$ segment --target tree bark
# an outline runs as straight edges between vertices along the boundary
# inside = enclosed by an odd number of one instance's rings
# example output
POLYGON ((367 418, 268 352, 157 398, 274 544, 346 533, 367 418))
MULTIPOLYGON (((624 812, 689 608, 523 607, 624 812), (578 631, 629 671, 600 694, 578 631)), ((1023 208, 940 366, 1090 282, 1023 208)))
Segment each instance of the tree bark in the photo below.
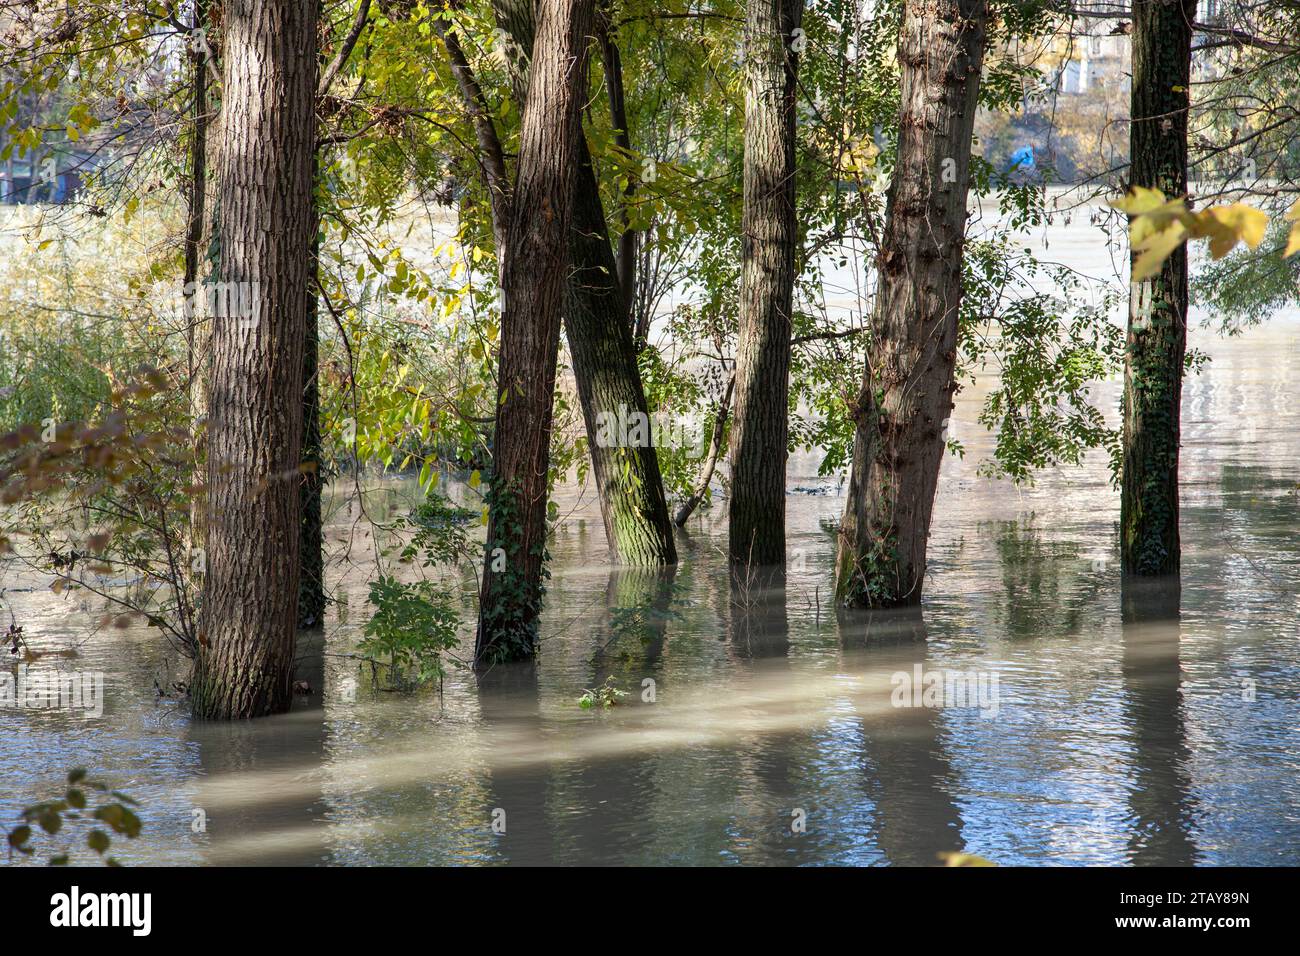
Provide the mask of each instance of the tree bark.
MULTIPOLYGON (((303 468, 299 489, 300 507, 300 563, 298 622, 300 628, 316 627, 323 624, 325 605, 322 493, 324 488, 322 441, 320 423, 319 360, 319 288, 320 211, 313 200, 312 231, 309 247, 309 286, 303 344, 302 387, 303 416, 301 457, 303 468)), ((318 162, 313 162, 313 170, 318 169, 318 162)))
POLYGON ((802 17, 803 0, 747 0, 745 28, 746 74, 741 283, 735 383, 735 415, 730 437, 731 493, 729 508, 729 547, 732 563, 763 565, 785 563, 785 480, 788 438, 788 387, 796 247, 798 235, 795 207, 797 52, 793 35, 802 17))
POLYGON ((312 240, 318 4, 293 0, 231 0, 224 5, 223 104, 218 278, 231 301, 212 318, 208 467, 209 516, 207 585, 192 693, 196 717, 238 720, 283 711, 290 706, 299 574, 299 474, 302 427, 303 342, 309 295, 307 250, 312 240))
POLYGON ((201 284, 212 263, 207 260, 208 245, 213 237, 213 203, 208 196, 213 187, 209 173, 215 154, 214 106, 208 74, 214 67, 210 56, 217 39, 208 37, 209 7, 207 0, 195 0, 189 42, 191 68, 190 91, 193 128, 189 147, 189 180, 187 188, 187 213, 183 252, 183 299, 185 303, 187 361, 187 399, 190 422, 190 450, 193 473, 188 542, 190 551, 188 570, 195 593, 201 593, 205 565, 206 496, 202 490, 206 473, 205 438, 209 358, 208 319, 197 306, 202 299, 201 284))
POLYGON ((877 264, 877 286, 863 388, 851 411, 856 425, 851 477, 837 560, 837 600, 849 606, 876 607, 917 604, 921 599, 934 498, 945 445, 942 430, 952 410, 971 143, 983 51, 986 10, 985 0, 905 0, 900 36, 901 96, 897 157, 877 264))
MULTIPOLYGON (((617 145, 629 156, 632 152, 630 125, 626 107, 626 91, 619 48, 612 33, 607 11, 601 17, 598 30, 611 123, 617 145)), ((636 269, 639 243, 637 230, 631 228, 630 203, 636 192, 636 177, 629 176, 623 194, 621 209, 621 222, 622 228, 617 247, 617 276, 630 321, 634 302, 636 283, 636 269)), ((638 335, 635 344, 638 350, 645 345, 638 335)))
MULTIPOLYGON (((677 557, 657 452, 649 443, 624 448, 610 443, 607 430, 601 428, 602 415, 616 418, 620 413, 650 415, 639 370, 627 299, 623 290, 599 188, 585 136, 580 135, 576 150, 572 230, 569 237, 572 268, 565 295, 564 321, 608 545, 615 560, 628 566, 649 566, 675 563, 677 557)), ((527 0, 493 0, 494 17, 513 42, 514 53, 509 56, 516 95, 524 105, 528 99, 530 66, 524 51, 533 49, 533 9, 527 0)))
POLYGON ((523 112, 513 203, 514 218, 502 256, 503 303, 489 516, 475 658, 480 667, 535 654, 537 618, 543 593, 548 463, 562 306, 569 263, 568 244, 580 126, 579 110, 585 88, 587 39, 592 20, 593 0, 539 0, 529 93, 523 112))
POLYGON ((622 446, 611 441, 601 423, 624 415, 649 413, 636 356, 633 331, 622 290, 617 281, 617 269, 590 155, 584 139, 579 145, 574 205, 575 223, 570 235, 571 272, 565 298, 565 326, 578 394, 583 413, 607 541, 615 561, 631 566, 650 566, 676 563, 677 557, 657 452, 650 442, 622 446))
MULTIPOLYGON (((1178 574, 1180 566, 1178 471, 1179 459, 1181 390, 1184 365, 1188 303, 1187 250, 1183 244, 1168 257, 1159 274, 1131 288, 1123 400, 1121 530, 1121 564, 1124 574, 1149 575, 1178 574)), ((1133 3, 1130 185, 1158 188, 1170 199, 1187 194, 1187 139, 1192 31, 1196 10, 1196 0, 1137 0, 1133 3)))

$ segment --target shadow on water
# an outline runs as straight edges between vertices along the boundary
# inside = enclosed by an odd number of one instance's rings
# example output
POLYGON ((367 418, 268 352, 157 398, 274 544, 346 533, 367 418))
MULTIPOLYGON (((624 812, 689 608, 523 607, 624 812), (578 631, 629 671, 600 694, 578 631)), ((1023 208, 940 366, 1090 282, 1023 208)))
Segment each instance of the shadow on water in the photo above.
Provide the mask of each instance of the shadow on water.
MULTIPOLYGON (((813 734, 787 730, 774 733, 741 733, 731 772, 736 782, 733 828, 734 838, 729 855, 738 862, 767 861, 771 863, 798 864, 816 857, 826 829, 825 820, 819 820, 807 777, 807 766, 817 746, 813 734)), ((733 661, 750 664, 767 686, 786 684, 790 670, 790 640, 785 569, 771 566, 731 566, 726 581, 726 641, 733 661)), ((759 720, 778 719, 786 705, 783 701, 767 699, 762 689, 737 688, 730 692, 745 695, 745 716, 759 720)))
POLYGON ((727 632, 731 650, 738 658, 752 660, 788 658, 790 648, 789 621, 785 569, 781 567, 753 567, 737 566, 730 569, 728 598, 729 624, 727 632))
POLYGON ((1191 756, 1187 738, 1180 657, 1181 623, 1181 585, 1178 577, 1150 580, 1126 578, 1122 584, 1124 717, 1134 749, 1132 779, 1129 788, 1129 810, 1134 822, 1129 844, 1130 862, 1139 865, 1192 865, 1198 861, 1198 852, 1191 834, 1194 815, 1190 769, 1191 756))
MULTIPOLYGON (((615 706, 627 712, 627 734, 635 734, 638 708, 653 707, 657 703, 666 638, 672 616, 677 566, 662 568, 617 568, 610 572, 606 589, 606 605, 601 624, 592 630, 592 641, 599 642, 588 661, 588 687, 594 690, 613 686, 625 694, 615 706)), ((574 860, 593 865, 613 865, 653 858, 657 836, 654 820, 657 763, 653 755, 618 754, 591 759, 563 784, 565 802, 577 811, 569 816, 569 843, 574 860)), ((597 722, 607 717, 603 711, 583 715, 597 722)), ((598 703, 593 711, 603 710, 598 703)))
POLYGON ((196 744, 201 775, 196 779, 191 822, 191 832, 209 837, 204 862, 216 865, 261 865, 296 866, 330 864, 329 829, 323 824, 329 810, 322 787, 327 731, 322 695, 325 684, 325 638, 322 629, 298 634, 294 680, 305 684, 311 693, 298 696, 289 714, 259 720, 228 723, 193 721, 188 724, 188 737, 196 744), (269 789, 250 800, 238 785, 241 774, 278 774, 294 779, 296 786, 269 789))
MULTIPOLYGON (((628 667, 655 670, 662 660, 668 626, 672 618, 678 567, 673 565, 662 568, 616 568, 610 572, 606 589, 606 614, 604 623, 608 637, 595 648, 590 661, 590 687, 598 687, 608 679, 627 676, 628 667)), ((599 639, 600 633, 598 629, 594 636, 599 639)))
POLYGON ((557 861, 557 840, 547 810, 551 792, 552 766, 547 762, 515 759, 521 740, 533 739, 542 723, 538 671, 535 661, 496 665, 478 677, 479 713, 487 760, 490 766, 486 805, 482 809, 482 827, 494 834, 494 861, 527 866, 554 865, 557 861))
POLYGON ((839 612, 839 626, 846 659, 854 669, 861 667, 890 674, 889 689, 876 689, 872 698, 876 705, 861 719, 863 791, 875 806, 871 837, 887 862, 896 865, 936 865, 941 853, 963 851, 962 820, 952 795, 957 790, 955 776, 945 747, 940 708, 896 704, 895 692, 906 678, 912 680, 918 667, 927 669, 928 645, 926 624, 919 608, 893 611, 839 612))
POLYGON ((1015 521, 982 522, 979 528, 993 537, 1002 582, 1001 599, 992 611, 993 618, 1010 637, 1029 638, 1050 634, 1077 635, 1083 630, 1110 578, 1110 563, 1101 559, 1085 560, 1083 546, 1075 540, 1057 540, 1034 517, 1015 521))

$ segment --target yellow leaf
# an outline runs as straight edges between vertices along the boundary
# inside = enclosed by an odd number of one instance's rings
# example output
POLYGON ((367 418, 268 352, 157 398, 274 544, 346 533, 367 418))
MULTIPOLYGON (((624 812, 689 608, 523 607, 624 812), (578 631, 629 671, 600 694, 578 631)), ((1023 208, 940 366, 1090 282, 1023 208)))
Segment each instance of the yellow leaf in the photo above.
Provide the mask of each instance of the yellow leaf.
POLYGON ((1300 251, 1300 221, 1297 221, 1292 227, 1289 235, 1288 242, 1283 254, 1284 258, 1292 255, 1300 251))
POLYGON ((1220 259, 1233 249, 1238 241, 1243 241, 1251 249, 1257 248, 1263 240, 1268 221, 1266 213, 1242 203, 1235 203, 1229 206, 1212 207, 1198 214, 1190 231, 1191 236, 1197 238, 1209 238, 1211 258, 1220 259))
POLYGON ((1130 243, 1135 249, 1142 246, 1149 238, 1175 226, 1190 227, 1194 221, 1193 215, 1187 210, 1183 199, 1164 201, 1160 191, 1135 187, 1142 191, 1113 205, 1138 212, 1130 212, 1130 243))
POLYGON ((1164 262, 1174 250, 1187 239, 1187 228, 1180 222, 1176 222, 1169 228, 1152 234, 1139 244, 1133 245, 1133 251, 1138 254, 1132 265, 1131 281, 1140 282, 1159 273, 1164 262))
POLYGON ((1283 254, 1284 258, 1300 252, 1300 200, 1297 200, 1286 214, 1285 220, 1295 222, 1290 232, 1288 242, 1283 254))
POLYGON ((998 865, 994 862, 974 854, 958 852, 942 852, 937 855, 941 862, 947 867, 994 867, 998 865))
POLYGON ((1109 206, 1133 216, 1149 212, 1165 205, 1166 199, 1160 190, 1137 186, 1133 186, 1123 197, 1109 201, 1109 206))

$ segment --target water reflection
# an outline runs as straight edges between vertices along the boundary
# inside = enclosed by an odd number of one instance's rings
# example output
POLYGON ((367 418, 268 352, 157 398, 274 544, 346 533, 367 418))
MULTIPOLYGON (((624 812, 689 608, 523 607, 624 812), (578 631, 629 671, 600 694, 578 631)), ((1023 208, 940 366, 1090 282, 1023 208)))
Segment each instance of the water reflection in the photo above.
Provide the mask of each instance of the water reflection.
POLYGON ((321 694, 325 684, 325 642, 322 630, 300 633, 294 679, 299 692, 291 713, 273 720, 234 722, 189 722, 185 736, 196 746, 199 772, 192 789, 189 825, 197 840, 208 845, 203 861, 217 865, 313 865, 331 862, 328 827, 324 824, 329 809, 322 786, 327 728, 321 694), (250 802, 230 786, 249 771, 287 777, 294 785, 264 790, 250 802))
POLYGON ((480 809, 479 827, 493 834, 493 859, 520 865, 547 865, 555 862, 560 835, 554 833, 548 807, 553 769, 547 762, 512 759, 528 741, 532 741, 541 722, 537 665, 529 662, 499 665, 490 669, 478 679, 480 717, 489 769, 486 804, 480 809))
POLYGON ((1193 814, 1180 659, 1180 615, 1181 587, 1178 578, 1144 581, 1125 578, 1123 585, 1123 671, 1125 714, 1133 747, 1129 807, 1133 822, 1129 845, 1129 861, 1135 864, 1190 865, 1197 862, 1197 850, 1191 834, 1193 814))
MULTIPOLYGON (((861 720, 860 731, 863 743, 862 766, 864 793, 875 806, 870 835, 887 862, 897 865, 935 865, 941 853, 963 851, 961 816, 952 796, 957 782, 946 752, 939 708, 885 705, 879 697, 886 689, 876 689, 876 705, 861 720)), ((894 686, 893 675, 912 675, 918 663, 924 669, 940 665, 928 659, 927 627, 919 610, 861 614, 840 613, 840 625, 847 661, 891 673, 887 690, 892 698, 894 686)))
MULTIPOLYGON (((816 458, 793 456, 788 499, 792 547, 803 559, 781 572, 737 577, 726 562, 722 503, 683 536, 680 567, 657 574, 608 567, 591 496, 563 498, 537 665, 449 673, 443 692, 388 693, 350 658, 365 621, 370 542, 350 485, 336 488, 328 535, 337 554, 351 540, 351 557, 330 569, 337 597, 318 653, 303 657, 313 692, 284 717, 239 726, 192 725, 176 698, 158 696, 180 672, 145 628, 90 632, 99 608, 51 595, 46 582, 4 579, 5 599, 37 650, 77 652, 62 665, 105 672, 106 702, 101 719, 0 709, 0 818, 49 795, 72 764, 86 764, 141 800, 147 832, 121 854, 127 862, 469 864, 931 864, 939 852, 965 850, 1008 864, 1300 864, 1300 639, 1294 628, 1300 604, 1300 502, 1295 494, 1300 410, 1278 399, 1300 360, 1289 339, 1252 337, 1215 344, 1215 363, 1188 386, 1182 594, 1121 583, 1117 560, 1118 499, 1103 460, 1044 474, 1036 486, 1016 490, 979 476, 978 392, 959 395, 957 416, 968 458, 945 461, 931 549, 933 560, 924 614, 835 614, 826 591, 836 538, 820 524, 843 511, 839 483, 817 475, 816 458), (916 669, 998 676, 997 713, 949 701, 942 706, 894 706, 894 678, 916 669), (584 691, 609 686, 627 694, 611 708, 578 706, 584 691), (194 809, 206 811, 207 832, 193 832, 194 809)), ((367 486, 366 511, 380 515, 411 506, 413 483, 389 480, 367 486)))

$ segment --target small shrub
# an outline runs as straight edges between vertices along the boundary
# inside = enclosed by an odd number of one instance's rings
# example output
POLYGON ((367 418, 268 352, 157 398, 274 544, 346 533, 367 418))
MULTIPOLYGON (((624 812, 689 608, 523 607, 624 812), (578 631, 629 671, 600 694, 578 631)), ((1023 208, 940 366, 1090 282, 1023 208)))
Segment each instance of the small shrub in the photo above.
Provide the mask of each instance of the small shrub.
POLYGON ((612 675, 598 688, 587 688, 584 693, 578 700, 579 707, 584 710, 589 710, 598 706, 603 709, 607 709, 616 705, 620 699, 627 696, 627 692, 618 687, 612 675))
POLYGON ((450 591, 429 581, 405 583, 385 575, 370 583, 369 602, 377 609, 365 627, 365 637, 358 646, 363 653, 386 663, 391 667, 392 683, 399 686, 417 685, 444 678, 443 654, 456 646, 459 617, 454 598, 450 591))

